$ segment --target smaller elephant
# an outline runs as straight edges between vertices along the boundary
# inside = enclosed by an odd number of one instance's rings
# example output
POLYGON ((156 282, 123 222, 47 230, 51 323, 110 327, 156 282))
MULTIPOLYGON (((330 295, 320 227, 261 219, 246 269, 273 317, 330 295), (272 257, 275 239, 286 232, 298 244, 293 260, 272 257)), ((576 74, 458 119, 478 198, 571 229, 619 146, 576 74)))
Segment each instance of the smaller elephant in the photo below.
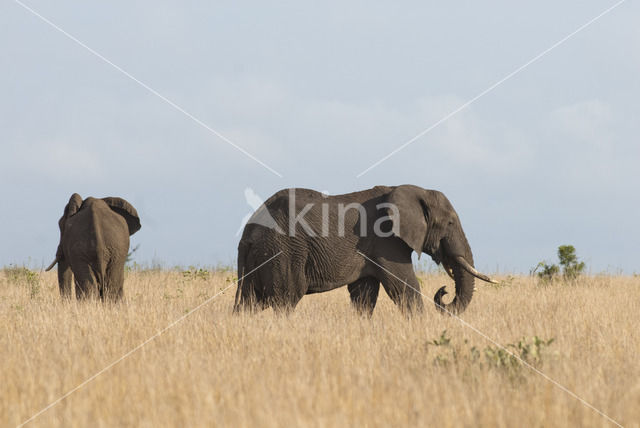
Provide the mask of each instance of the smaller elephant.
POLYGON ((123 295, 124 267, 129 249, 129 237, 141 228, 140 220, 135 208, 124 199, 116 197, 108 197, 100 199, 89 197, 84 200, 75 192, 65 207, 64 212, 58 223, 60 230, 60 239, 55 259, 46 270, 49 271, 58 263, 58 279, 61 297, 71 297, 72 276, 75 280, 76 299, 99 296, 102 300, 118 301, 123 295))

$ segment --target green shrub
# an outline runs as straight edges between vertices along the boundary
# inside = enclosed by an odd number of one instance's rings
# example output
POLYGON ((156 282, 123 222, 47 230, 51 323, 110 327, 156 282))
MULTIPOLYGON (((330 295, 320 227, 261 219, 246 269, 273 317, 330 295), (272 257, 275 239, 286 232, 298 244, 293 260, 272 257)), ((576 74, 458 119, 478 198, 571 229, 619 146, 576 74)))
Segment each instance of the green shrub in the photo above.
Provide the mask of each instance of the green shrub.
MULTIPOLYGON (((562 274, 565 280, 571 281, 576 279, 581 274, 582 274, 586 266, 584 262, 579 262, 576 254, 575 253, 575 247, 571 245, 560 245, 557 252, 560 266, 562 267, 562 274)), ((536 273, 539 278, 545 282, 552 282, 559 275, 561 268, 555 264, 548 265, 545 261, 541 261, 537 265, 531 272, 532 274, 536 273)))
MULTIPOLYGON (((468 368, 469 365, 474 365, 487 370, 498 370, 506 374, 512 380, 522 380, 522 374, 523 362, 536 367, 542 366, 543 360, 549 356, 547 349, 554 341, 554 337, 545 341, 537 336, 530 338, 523 337, 516 342, 502 346, 488 346, 482 349, 473 346, 466 352, 464 348, 456 349, 445 329, 438 338, 431 341, 425 345, 437 348, 433 361, 435 365, 444 367, 457 366, 468 368)), ((463 344, 467 345, 466 339, 463 344)))
POLYGON ((187 280, 193 280, 197 279, 204 280, 208 280, 210 277, 210 273, 208 270, 191 266, 190 265, 188 269, 181 272, 184 279, 187 280))
POLYGON ((550 282, 556 277, 560 270, 558 266, 554 264, 550 265, 541 260, 531 273, 537 273, 537 275, 542 281, 546 282, 550 282), (538 269, 542 269, 539 272, 538 269))
POLYGON ((571 245, 563 245, 558 248, 558 257, 560 261, 560 264, 563 268, 563 276, 567 279, 572 280, 576 278, 584 271, 585 267, 585 262, 578 262, 578 259, 575 253, 575 248, 571 245))
POLYGON ((38 273, 30 270, 26 267, 22 266, 11 265, 4 268, 4 272, 7 279, 10 284, 25 285, 28 287, 30 295, 32 299, 37 297, 40 291, 40 278, 38 273))

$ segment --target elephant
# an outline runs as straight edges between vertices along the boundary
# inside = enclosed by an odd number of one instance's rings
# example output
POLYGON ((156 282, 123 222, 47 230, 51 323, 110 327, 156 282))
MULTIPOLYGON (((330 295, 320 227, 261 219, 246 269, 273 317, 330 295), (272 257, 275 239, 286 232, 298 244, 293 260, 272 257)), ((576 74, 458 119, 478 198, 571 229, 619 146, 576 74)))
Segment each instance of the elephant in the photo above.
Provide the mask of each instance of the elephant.
POLYGON ((456 211, 443 193, 411 185, 379 186, 359 192, 330 196, 313 190, 300 188, 284 189, 274 194, 254 213, 245 227, 238 248, 238 283, 233 312, 261 310, 270 307, 277 311, 291 312, 304 295, 325 292, 347 285, 353 307, 363 314, 371 316, 377 301, 380 285, 402 312, 409 315, 423 311, 420 286, 412 265, 412 252, 428 254, 437 264, 441 264, 455 283, 455 296, 450 303, 442 303, 442 297, 447 293, 444 285, 434 295, 435 307, 443 313, 461 314, 472 300, 475 277, 488 282, 496 282, 474 268, 473 256, 456 211))
POLYGON ((129 237, 141 228, 140 220, 136 209, 127 201, 118 197, 107 197, 100 199, 89 197, 84 200, 75 192, 70 198, 59 221, 60 239, 55 258, 46 271, 50 270, 58 263, 58 280, 61 296, 70 299, 72 292, 72 276, 75 280, 76 299, 95 298, 99 297, 103 301, 119 301, 123 295, 124 267, 129 249, 129 237))

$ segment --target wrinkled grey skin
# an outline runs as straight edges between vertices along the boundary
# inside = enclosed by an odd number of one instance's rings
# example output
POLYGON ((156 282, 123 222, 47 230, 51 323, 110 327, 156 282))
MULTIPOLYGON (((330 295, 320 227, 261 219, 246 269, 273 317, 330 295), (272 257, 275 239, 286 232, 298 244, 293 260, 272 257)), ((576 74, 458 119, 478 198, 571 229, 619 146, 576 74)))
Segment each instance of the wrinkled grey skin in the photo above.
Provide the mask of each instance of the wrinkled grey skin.
POLYGON ((389 297, 406 313, 421 312, 423 308, 419 283, 413 269, 411 257, 412 251, 429 254, 436 263, 442 264, 455 281, 456 295, 451 303, 445 304, 440 300, 446 292, 443 287, 435 294, 434 301, 439 310, 450 313, 462 313, 471 300, 474 290, 474 276, 487 281, 493 281, 473 268, 473 256, 456 212, 447 198, 440 192, 409 185, 395 187, 379 186, 368 190, 330 197, 309 189, 295 189, 295 217, 311 202, 314 206, 303 216, 315 236, 299 224, 293 237, 289 232, 290 189, 279 191, 267 200, 245 227, 238 249, 238 274, 240 279, 233 311, 263 309, 270 306, 277 310, 292 310, 304 295, 323 292, 347 285, 352 303, 357 310, 370 316, 374 309, 381 283, 389 297), (354 208, 344 214, 344 233, 340 238, 338 228, 338 206, 341 202, 344 206, 350 203, 362 204, 366 211, 366 237, 361 228, 361 214, 354 208), (381 231, 392 232, 386 238, 373 233, 376 219, 381 219, 381 231), (391 210, 375 208, 384 201, 397 207, 397 216, 391 210), (323 215, 329 219, 328 233, 323 233, 323 215), (258 267, 281 251, 281 253, 262 267, 258 267), (324 202, 328 208, 321 208, 324 202))
POLYGON ((59 221, 60 241, 54 262, 46 269, 50 270, 58 262, 58 277, 61 297, 72 297, 72 278, 75 278, 75 290, 77 299, 100 297, 103 300, 117 301, 123 297, 124 268, 129 248, 129 236, 141 228, 139 217, 134 207, 122 198, 110 197, 99 199, 90 197, 84 200, 75 192, 67 204, 59 221))

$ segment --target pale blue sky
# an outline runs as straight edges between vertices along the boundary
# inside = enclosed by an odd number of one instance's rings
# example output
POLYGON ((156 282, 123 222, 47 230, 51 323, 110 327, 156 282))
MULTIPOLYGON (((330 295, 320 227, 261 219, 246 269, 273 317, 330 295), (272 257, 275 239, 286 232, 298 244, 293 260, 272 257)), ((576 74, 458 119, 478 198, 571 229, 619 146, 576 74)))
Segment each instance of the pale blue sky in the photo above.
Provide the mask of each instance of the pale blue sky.
POLYGON ((640 233, 636 223, 640 215, 638 191, 640 64, 640 4, 629 0, 362 177, 356 175, 612 5, 616 1, 516 2, 412 2, 401 4, 362 2, 292 2, 279 4, 224 2, 83 2, 31 0, 26 4, 283 175, 279 178, 12 1, 0 3, 0 192, 2 196, 0 265, 28 262, 37 267, 52 260, 58 240, 57 221, 70 195, 126 197, 139 211, 143 227, 132 239, 138 262, 163 261, 167 266, 231 264, 236 258, 238 224, 251 209, 245 200, 246 187, 265 198, 281 188, 296 186, 341 193, 382 185, 413 184, 444 191, 458 211, 480 269, 526 272, 541 259, 554 260, 557 245, 571 243, 593 271, 640 272, 640 233))

